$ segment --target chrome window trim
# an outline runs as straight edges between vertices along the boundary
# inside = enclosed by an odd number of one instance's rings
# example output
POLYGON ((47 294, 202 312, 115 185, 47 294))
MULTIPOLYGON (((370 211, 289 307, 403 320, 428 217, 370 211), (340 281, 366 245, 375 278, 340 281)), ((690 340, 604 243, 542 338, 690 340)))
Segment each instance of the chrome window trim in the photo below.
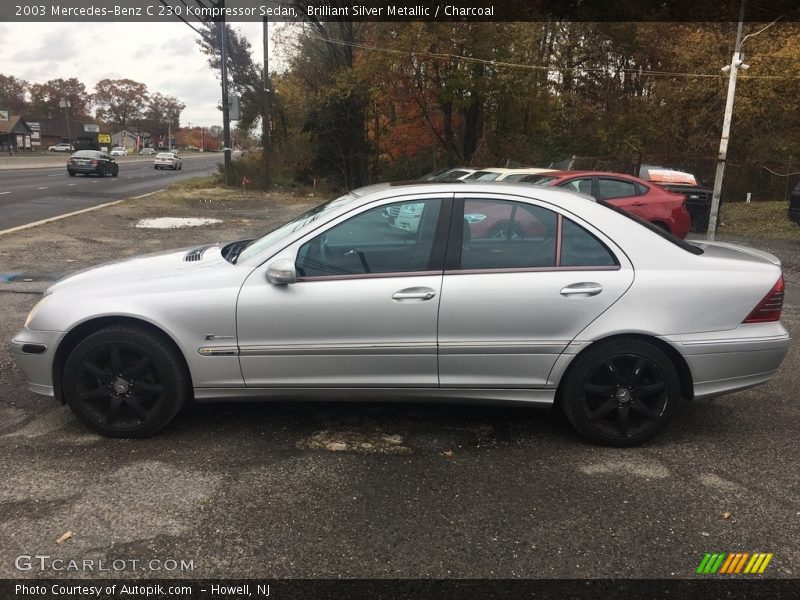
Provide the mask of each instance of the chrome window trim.
POLYGON ((554 272, 577 271, 610 271, 621 270, 621 265, 615 265, 611 266, 570 266, 538 267, 508 268, 480 269, 458 270, 446 270, 443 275, 476 274, 495 274, 525 272, 554 272))
POLYGON ((368 273, 337 275, 325 275, 302 277, 297 277, 296 283, 304 282, 342 280, 386 278, 412 277, 429 276, 435 276, 444 274, 442 270, 434 271, 404 271, 381 273, 368 273))

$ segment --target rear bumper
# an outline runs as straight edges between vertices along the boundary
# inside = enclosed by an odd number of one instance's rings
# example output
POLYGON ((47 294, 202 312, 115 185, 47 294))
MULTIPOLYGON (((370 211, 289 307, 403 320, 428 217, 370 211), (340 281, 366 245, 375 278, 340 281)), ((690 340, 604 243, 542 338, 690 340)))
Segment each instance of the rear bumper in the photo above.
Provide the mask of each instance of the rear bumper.
POLYGON ((687 362, 692 375, 695 398, 703 398, 741 390, 767 382, 774 376, 788 350, 791 336, 779 322, 742 325, 732 331, 666 337, 662 338, 678 350, 687 362))

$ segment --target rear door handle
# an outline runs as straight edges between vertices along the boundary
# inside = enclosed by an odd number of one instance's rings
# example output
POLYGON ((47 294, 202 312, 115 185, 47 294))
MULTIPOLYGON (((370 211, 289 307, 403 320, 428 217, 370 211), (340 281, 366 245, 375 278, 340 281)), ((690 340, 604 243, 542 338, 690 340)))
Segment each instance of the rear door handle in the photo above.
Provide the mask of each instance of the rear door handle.
POLYGON ((596 295, 602 292, 603 288, 599 283, 591 282, 582 282, 578 283, 572 284, 561 289, 560 294, 563 296, 576 296, 587 297, 596 295))
POLYGON ((424 287, 414 287, 408 288, 396 292, 392 295, 392 299, 400 301, 405 300, 420 300, 422 301, 429 300, 435 297, 436 293, 433 289, 424 287))

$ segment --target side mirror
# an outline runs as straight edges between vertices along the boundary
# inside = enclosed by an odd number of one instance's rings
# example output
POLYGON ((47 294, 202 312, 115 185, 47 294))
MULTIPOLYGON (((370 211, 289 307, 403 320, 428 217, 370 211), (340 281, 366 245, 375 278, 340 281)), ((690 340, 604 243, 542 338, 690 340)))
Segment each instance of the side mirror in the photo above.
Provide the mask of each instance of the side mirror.
POLYGON ((292 284, 296 282, 296 272, 294 264, 290 259, 285 258, 276 260, 269 266, 266 275, 267 281, 273 284, 280 285, 292 284))

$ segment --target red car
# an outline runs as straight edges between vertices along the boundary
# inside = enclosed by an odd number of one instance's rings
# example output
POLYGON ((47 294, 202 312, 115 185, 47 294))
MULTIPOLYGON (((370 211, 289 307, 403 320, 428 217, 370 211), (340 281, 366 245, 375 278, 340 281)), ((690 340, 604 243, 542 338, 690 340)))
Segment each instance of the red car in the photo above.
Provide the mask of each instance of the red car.
POLYGON ((662 228, 680 238, 685 238, 691 229, 691 218, 686 208, 684 195, 672 193, 636 177, 616 173, 589 171, 556 171, 542 175, 532 175, 521 181, 562 188, 587 194, 632 213, 662 228))

